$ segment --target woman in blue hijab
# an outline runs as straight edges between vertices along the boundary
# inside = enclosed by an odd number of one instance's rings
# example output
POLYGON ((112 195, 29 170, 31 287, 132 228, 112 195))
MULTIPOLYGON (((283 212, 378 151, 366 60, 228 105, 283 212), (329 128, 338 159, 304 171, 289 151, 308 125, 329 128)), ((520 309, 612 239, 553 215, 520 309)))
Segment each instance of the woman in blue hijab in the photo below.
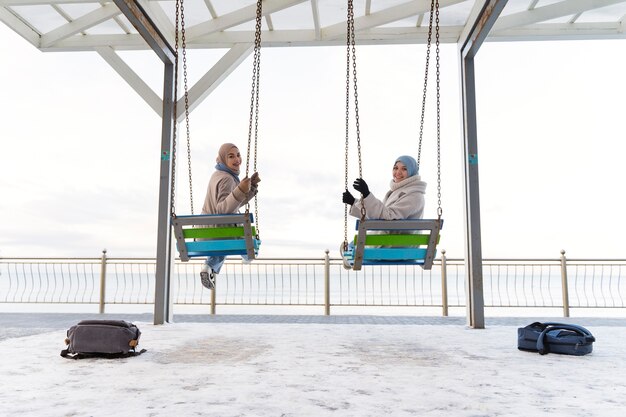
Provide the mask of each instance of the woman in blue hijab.
POLYGON ((361 207, 365 207, 366 218, 371 219, 393 220, 404 219, 419 219, 423 218, 426 184, 418 174, 417 161, 412 157, 405 154, 396 158, 392 170, 392 179, 390 183, 390 189, 381 200, 374 196, 364 179, 358 178, 354 181, 353 186, 355 190, 361 192, 362 198, 356 199, 347 189, 343 194, 343 203, 351 205, 350 214, 356 218, 361 218, 361 207))

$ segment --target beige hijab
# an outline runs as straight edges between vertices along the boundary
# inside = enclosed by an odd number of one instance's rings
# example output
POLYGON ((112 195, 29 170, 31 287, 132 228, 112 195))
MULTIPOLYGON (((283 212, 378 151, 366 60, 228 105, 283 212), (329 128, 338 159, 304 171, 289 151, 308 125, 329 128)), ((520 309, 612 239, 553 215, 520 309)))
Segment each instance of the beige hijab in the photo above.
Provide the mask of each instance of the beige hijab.
POLYGON ((228 153, 233 147, 239 149, 236 145, 232 143, 225 143, 220 146, 216 160, 217 164, 216 168, 236 175, 237 177, 239 174, 239 170, 235 171, 228 167, 226 163, 228 153))

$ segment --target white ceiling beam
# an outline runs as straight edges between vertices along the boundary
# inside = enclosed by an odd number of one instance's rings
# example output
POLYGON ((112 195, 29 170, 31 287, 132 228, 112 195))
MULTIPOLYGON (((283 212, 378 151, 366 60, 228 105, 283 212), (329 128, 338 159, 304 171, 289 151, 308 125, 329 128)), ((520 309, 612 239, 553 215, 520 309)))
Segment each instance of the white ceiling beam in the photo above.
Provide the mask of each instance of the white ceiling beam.
POLYGON ((515 41, 541 41, 564 40, 586 40, 609 39, 626 39, 626 34, 622 25, 618 22, 602 23, 576 23, 572 24, 566 23, 540 24, 491 32, 488 41, 496 42, 515 41))
POLYGON ((604 7, 624 2, 624 0, 565 0, 560 2, 536 8, 531 10, 515 13, 500 17, 494 26, 493 31, 502 30, 529 25, 579 13, 604 7))
POLYGON ((72 36, 98 24, 110 19, 115 16, 116 16, 122 13, 114 3, 108 3, 108 4, 77 19, 45 34, 41 36, 40 47, 45 48, 59 41, 72 36))
POLYGON ((311 0, 311 5, 313 21, 315 34, 316 39, 319 40, 321 39, 321 27, 320 20, 319 7, 318 0, 311 0))
POLYGON ((212 3, 211 4, 211 0, 204 0, 206 6, 212 18, 214 19, 218 17, 217 13, 212 3))
POLYGON ((0 6, 27 6, 46 5, 50 5, 54 4, 59 5, 73 4, 77 4, 90 3, 98 4, 103 0, 0 0, 0 6))
POLYGON ((4 8, 0 6, 0 22, 2 22, 11 28, 23 38, 34 46, 39 48, 40 34, 36 31, 30 26, 25 23, 11 12, 4 8))
MULTIPOLYGON (((354 19, 354 25, 355 33, 370 29, 424 13, 430 12, 430 1, 426 0, 415 0, 384 9, 368 15, 359 17, 354 19)), ((347 28, 345 22, 341 22, 322 29, 322 38, 328 40, 345 37, 347 28)), ((463 2, 464 0, 440 0, 440 10, 451 5, 463 2)))
MULTIPOLYGON (((139 34, 121 35, 88 35, 66 39, 41 50, 58 52, 67 51, 93 51, 96 47, 113 46, 116 51, 148 50, 150 49, 139 34)), ((359 33, 357 37, 359 44, 373 45, 378 44, 393 44, 396 38, 398 44, 422 44, 426 43, 427 27, 409 27, 400 29, 392 28, 377 28, 359 33)), ((293 31, 275 31, 264 34, 263 47, 310 46, 345 46, 345 40, 340 39, 330 40, 317 40, 314 30, 303 30, 293 31)), ((226 32, 218 33, 196 40, 192 43, 187 45, 187 49, 214 49, 231 48, 237 44, 249 43, 254 37, 254 32, 250 31, 226 32)), ((461 27, 448 27, 440 27, 440 43, 456 43, 461 27)))
MULTIPOLYGON (((356 34, 357 44, 388 44, 396 36, 401 44, 409 43, 424 44, 427 40, 428 27, 414 27, 395 28, 389 27, 367 29, 356 34)), ((263 33, 263 47, 300 46, 318 46, 345 45, 345 39, 341 38, 327 39, 328 38, 317 39, 314 29, 307 30, 281 30, 263 33)), ((188 43, 188 47, 199 48, 216 48, 227 47, 239 43, 249 42, 254 36, 254 31, 227 31, 209 35, 196 39, 192 43, 188 43)), ((454 43, 458 37, 458 33, 462 29, 458 26, 440 27, 440 42, 445 43, 454 43)))
POLYGON ((273 31, 274 29, 274 28, 271 16, 270 14, 266 14, 265 17, 266 24, 268 28, 268 30, 273 31))
MULTIPOLYGON (((188 41, 213 33, 223 31, 227 29, 250 21, 256 19, 256 3, 248 6, 218 17, 214 19, 189 27, 186 31, 188 41)), ((303 2, 308 0, 265 0, 263 6, 263 15, 271 14, 303 2)))
MULTIPOLYGON (((560 33, 567 39, 623 39, 626 27, 623 19, 621 22, 604 23, 540 24, 498 31, 491 31, 486 41, 536 41, 557 39, 560 33)), ((46 51, 93 51, 97 47, 113 45, 115 51, 130 50, 150 50, 139 34, 121 35, 88 35, 71 37, 41 50, 46 51)), ((357 34, 358 43, 363 45, 392 44, 422 44, 426 43, 427 27, 410 27, 396 28, 387 27, 370 29, 357 34)), ((276 31, 264 33, 263 47, 308 46, 328 46, 345 45, 345 39, 317 40, 315 30, 300 30, 276 31)), ((253 31, 227 31, 197 39, 187 45, 188 49, 210 49, 231 48, 237 44, 247 44, 254 36, 253 31)), ((445 26, 440 28, 440 43, 457 43, 460 34, 465 28, 461 26, 445 26)))
POLYGON ((568 20, 568 23, 574 23, 579 19, 582 14, 581 11, 573 16, 568 20))
MULTIPOLYGON (((254 48, 253 44, 250 43, 246 44, 238 44, 231 48, 188 92, 189 108, 189 112, 193 111, 199 104, 203 101, 248 57, 254 48)), ((177 107, 178 123, 185 119, 184 96, 177 101, 177 107)))
POLYGON ((50 6, 60 15, 68 22, 74 21, 73 20, 70 15, 63 10, 59 5, 55 4, 51 4, 50 6))
POLYGON ((112 46, 116 51, 127 50, 150 50, 150 48, 140 34, 134 33, 135 34, 97 35, 93 35, 77 36, 65 39, 45 48, 41 48, 42 51, 53 51, 57 52, 72 51, 93 51, 98 47, 112 46))
POLYGON ((125 81, 129 84, 159 116, 162 116, 163 104, 162 99, 142 80, 140 76, 135 73, 111 47, 99 47, 94 49, 125 81))

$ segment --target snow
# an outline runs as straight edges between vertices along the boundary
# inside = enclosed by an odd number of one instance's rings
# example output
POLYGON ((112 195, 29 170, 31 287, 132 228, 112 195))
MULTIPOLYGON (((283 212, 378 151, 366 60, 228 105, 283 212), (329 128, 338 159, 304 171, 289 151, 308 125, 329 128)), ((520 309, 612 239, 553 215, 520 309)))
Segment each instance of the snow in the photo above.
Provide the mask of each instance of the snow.
POLYGON ((626 403, 625 321, 596 320, 587 326, 582 318, 575 321, 589 329, 597 339, 592 354, 580 357, 552 354, 542 355, 517 350, 517 325, 487 325, 485 329, 471 329, 453 320, 438 319, 442 324, 420 324, 429 320, 355 319, 317 320, 219 320, 201 323, 185 322, 162 325, 135 321, 142 332, 139 347, 148 351, 140 356, 113 360, 102 359, 68 360, 59 356, 67 328, 0 339, 0 414, 26 416, 272 416, 533 416, 623 416, 626 403))

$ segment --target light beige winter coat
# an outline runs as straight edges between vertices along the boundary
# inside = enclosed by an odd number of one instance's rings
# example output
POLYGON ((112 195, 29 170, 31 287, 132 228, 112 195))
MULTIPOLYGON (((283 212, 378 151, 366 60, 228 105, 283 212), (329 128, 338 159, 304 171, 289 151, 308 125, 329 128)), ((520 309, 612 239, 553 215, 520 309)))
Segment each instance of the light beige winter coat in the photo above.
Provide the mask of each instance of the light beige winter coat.
POLYGON ((202 209, 202 214, 224 214, 237 213, 242 206, 243 206, 257 194, 258 190, 257 186, 251 186, 250 192, 246 194, 242 192, 233 176, 227 172, 216 170, 212 175, 209 182, 205 199, 202 209))
POLYGON ((406 219, 419 219, 423 218, 425 199, 424 197, 427 184, 418 175, 414 175, 398 183, 391 181, 390 188, 382 201, 378 199, 371 193, 363 200, 357 199, 351 208, 350 213, 353 217, 361 218, 361 208, 364 204, 366 211, 366 218, 371 219, 393 220, 406 219))

